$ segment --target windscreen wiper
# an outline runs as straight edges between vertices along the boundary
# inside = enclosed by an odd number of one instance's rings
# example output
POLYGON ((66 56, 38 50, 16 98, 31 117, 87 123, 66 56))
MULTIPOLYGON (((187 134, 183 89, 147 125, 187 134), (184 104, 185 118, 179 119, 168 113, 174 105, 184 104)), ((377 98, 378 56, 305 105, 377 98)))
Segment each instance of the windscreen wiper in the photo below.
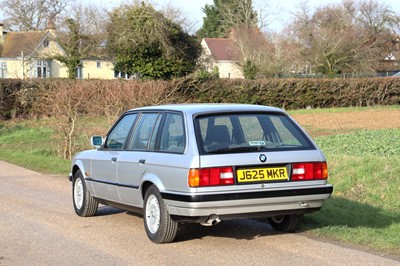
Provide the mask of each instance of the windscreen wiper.
POLYGON ((207 152, 210 153, 214 153, 212 154, 222 153, 226 153, 243 152, 259 151, 264 147, 262 146, 243 146, 241 147, 227 147, 210 151, 207 152))

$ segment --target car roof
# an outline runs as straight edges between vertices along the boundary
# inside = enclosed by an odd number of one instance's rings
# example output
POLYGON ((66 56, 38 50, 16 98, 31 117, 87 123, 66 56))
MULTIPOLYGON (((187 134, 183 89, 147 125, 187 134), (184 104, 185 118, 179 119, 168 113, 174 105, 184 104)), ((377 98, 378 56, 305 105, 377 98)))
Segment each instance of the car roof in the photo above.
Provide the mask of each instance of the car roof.
POLYGON ((218 103, 193 103, 191 104, 174 104, 153 106, 149 106, 132 109, 129 111, 161 111, 178 111, 183 112, 190 115, 204 113, 229 112, 249 112, 253 111, 258 112, 275 112, 286 113, 281 109, 277 108, 268 106, 247 104, 240 104, 218 103))

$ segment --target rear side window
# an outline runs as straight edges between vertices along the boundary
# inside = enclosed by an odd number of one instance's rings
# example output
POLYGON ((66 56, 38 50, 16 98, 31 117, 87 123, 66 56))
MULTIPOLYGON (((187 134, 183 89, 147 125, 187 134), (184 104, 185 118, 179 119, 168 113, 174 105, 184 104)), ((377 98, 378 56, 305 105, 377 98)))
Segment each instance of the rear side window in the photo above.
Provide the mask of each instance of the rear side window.
POLYGON ((248 113, 242 114, 227 114, 197 117, 195 123, 198 136, 199 148, 202 153, 208 153, 212 154, 219 153, 259 151, 305 150, 310 149, 315 149, 315 147, 309 139, 295 123, 287 116, 282 114, 248 113))
POLYGON ((186 139, 185 135, 183 119, 182 114, 168 113, 170 114, 166 114, 165 122, 164 123, 160 143, 160 151, 170 152, 175 153, 183 153, 184 149, 185 149, 186 139))

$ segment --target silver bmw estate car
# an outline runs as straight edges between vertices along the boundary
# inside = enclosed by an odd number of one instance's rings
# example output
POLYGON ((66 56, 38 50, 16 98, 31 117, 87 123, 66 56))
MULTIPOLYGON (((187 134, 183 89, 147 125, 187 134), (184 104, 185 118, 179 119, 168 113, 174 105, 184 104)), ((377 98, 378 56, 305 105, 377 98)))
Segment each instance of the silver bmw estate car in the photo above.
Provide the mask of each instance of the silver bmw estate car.
POLYGON ((259 217, 266 217, 273 228, 285 232, 295 231, 299 226, 304 214, 320 210, 325 199, 329 198, 333 189, 332 185, 327 184, 328 173, 326 160, 322 152, 300 126, 283 110, 266 106, 233 104, 181 104, 138 108, 125 112, 111 128, 105 137, 95 136, 91 138, 91 143, 97 149, 80 152, 72 160, 70 179, 72 183, 73 204, 76 213, 80 216, 95 216, 99 204, 107 205, 143 213, 145 231, 150 240, 156 243, 165 243, 174 241, 180 223, 193 222, 208 226, 215 225, 222 220, 259 217))

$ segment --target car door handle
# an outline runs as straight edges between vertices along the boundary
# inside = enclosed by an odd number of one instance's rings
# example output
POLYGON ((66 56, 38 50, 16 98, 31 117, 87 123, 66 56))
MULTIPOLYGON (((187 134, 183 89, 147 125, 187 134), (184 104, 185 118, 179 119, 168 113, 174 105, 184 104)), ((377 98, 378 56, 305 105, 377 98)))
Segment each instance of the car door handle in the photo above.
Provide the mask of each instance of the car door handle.
POLYGON ((111 160, 114 164, 117 160, 117 157, 112 157, 111 160))
POLYGON ((139 164, 145 164, 146 159, 145 161, 145 159, 140 159, 139 162, 139 164))

